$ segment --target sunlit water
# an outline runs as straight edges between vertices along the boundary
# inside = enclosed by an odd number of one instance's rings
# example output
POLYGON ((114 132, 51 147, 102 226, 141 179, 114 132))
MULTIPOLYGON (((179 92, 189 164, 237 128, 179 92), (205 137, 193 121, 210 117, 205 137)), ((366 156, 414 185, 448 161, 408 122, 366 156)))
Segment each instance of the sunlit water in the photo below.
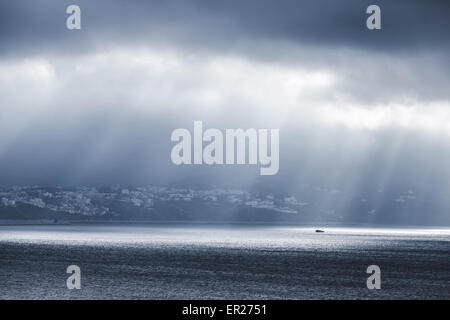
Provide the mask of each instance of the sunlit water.
POLYGON ((0 298, 39 299, 450 299, 450 229, 390 229, 326 228, 324 233, 317 233, 311 228, 250 226, 172 225, 95 225, 45 226, 0 226, 0 298), (68 290, 66 286, 66 267, 73 264, 80 266, 82 273, 82 290, 68 290), (374 264, 381 267, 381 290, 368 290, 366 286, 367 267, 374 264))

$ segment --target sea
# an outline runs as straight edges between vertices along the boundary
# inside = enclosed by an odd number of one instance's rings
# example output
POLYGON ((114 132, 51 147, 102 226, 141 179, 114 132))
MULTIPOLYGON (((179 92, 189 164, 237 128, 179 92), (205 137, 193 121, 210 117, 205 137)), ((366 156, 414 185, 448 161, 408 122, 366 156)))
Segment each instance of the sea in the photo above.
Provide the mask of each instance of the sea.
POLYGON ((233 225, 189 224, 184 223, 154 224, 102 224, 40 225, 0 225, 0 299, 254 299, 258 300, 271 299, 450 299, 450 229, 424 228, 374 228, 336 227, 322 228, 323 232, 318 232, 312 227, 302 227, 237 224, 233 225), (367 289, 367 279, 372 275, 366 272, 371 264, 380 267, 380 289, 367 289), (72 275, 66 271, 71 264, 79 267, 81 289, 67 289, 67 279, 72 275))

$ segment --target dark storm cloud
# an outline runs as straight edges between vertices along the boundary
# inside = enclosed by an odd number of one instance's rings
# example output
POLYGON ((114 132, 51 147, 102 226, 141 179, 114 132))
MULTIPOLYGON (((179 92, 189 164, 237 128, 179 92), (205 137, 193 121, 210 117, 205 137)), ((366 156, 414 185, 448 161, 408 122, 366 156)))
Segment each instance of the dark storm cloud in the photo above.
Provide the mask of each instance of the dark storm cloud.
POLYGON ((448 57, 450 53, 450 42, 447 37, 450 30, 450 2, 437 0, 431 1, 406 1, 330 0, 312 1, 289 0, 271 1, 245 0, 210 1, 206 0, 104 1, 93 1, 8 0, 0 2, 0 56, 14 58, 88 54, 92 52, 106 51, 113 47, 169 47, 189 53, 212 55, 235 54, 253 60, 264 60, 271 63, 300 64, 314 68, 330 68, 346 79, 340 83, 342 93, 368 105, 385 102, 398 97, 411 97, 417 100, 440 100, 449 98, 450 68, 448 57), (82 31, 70 31, 66 29, 66 7, 71 4, 79 4, 82 10, 82 31), (366 15, 365 10, 369 4, 378 4, 382 11, 382 30, 370 31, 365 26, 366 15))
POLYGON ((332 0, 313 1, 285 0, 278 1, 238 0, 216 1, 197 0, 175 1, 59 1, 7 0, 0 3, 0 44, 2 52, 16 55, 51 50, 65 50, 69 52, 101 46, 106 43, 133 41, 141 43, 156 41, 181 45, 198 45, 221 50, 238 49, 245 46, 245 41, 285 41, 297 44, 309 44, 323 46, 353 47, 379 51, 402 50, 432 50, 449 47, 448 34, 450 27, 450 3, 446 1, 377 1, 355 0, 336 1, 332 0), (82 9, 82 31, 77 33, 65 29, 65 9, 70 4, 79 4, 82 9), (365 28, 365 10, 369 4, 378 4, 382 10, 382 31, 370 31, 365 28))

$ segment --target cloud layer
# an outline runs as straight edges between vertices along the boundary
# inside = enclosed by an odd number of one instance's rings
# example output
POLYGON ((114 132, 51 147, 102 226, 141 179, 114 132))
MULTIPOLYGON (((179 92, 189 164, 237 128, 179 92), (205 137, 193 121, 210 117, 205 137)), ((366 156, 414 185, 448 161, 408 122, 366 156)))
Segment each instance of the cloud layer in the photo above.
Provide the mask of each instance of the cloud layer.
POLYGON ((367 1, 202 1, 198 0, 178 1, 6 1, 0 5, 0 184, 153 184, 230 185, 245 188, 271 189, 294 193, 306 184, 359 194, 370 193, 374 198, 395 200, 408 190, 421 191, 423 199, 439 208, 448 205, 441 192, 449 187, 450 86, 449 49, 450 9, 448 1, 377 1, 382 10, 382 31, 369 31, 365 27, 367 1), (218 128, 280 128, 280 175, 261 180, 256 167, 174 167, 170 160, 170 132, 179 127, 192 129, 193 120, 202 120, 206 126, 218 128), (82 12, 82 30, 70 31, 65 28, 65 7, 74 3, 80 5, 82 12))

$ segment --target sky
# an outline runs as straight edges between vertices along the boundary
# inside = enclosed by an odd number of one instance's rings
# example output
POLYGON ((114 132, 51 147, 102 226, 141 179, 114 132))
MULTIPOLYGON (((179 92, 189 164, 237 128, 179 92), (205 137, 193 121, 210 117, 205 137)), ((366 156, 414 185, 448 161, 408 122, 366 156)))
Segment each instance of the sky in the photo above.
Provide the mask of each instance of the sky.
POLYGON ((382 210, 406 198, 416 202, 417 215, 433 215, 439 222, 447 219, 450 202, 449 185, 450 139, 450 1, 285 0, 271 1, 244 0, 90 1, 5 0, 0 2, 0 185, 30 184, 49 185, 150 185, 154 184, 199 187, 236 187, 241 189, 298 194, 307 186, 331 191, 327 195, 317 196, 317 201, 331 202, 333 192, 347 192, 357 199, 371 198, 382 210), (280 169, 278 175, 259 177, 259 166, 176 166, 170 161, 171 133, 176 128, 193 129, 193 120, 202 120, 205 128, 280 128, 280 169), (73 3, 81 7, 81 30, 67 30, 65 9, 73 3), (365 9, 373 3, 381 7, 381 30, 367 30, 365 9))

